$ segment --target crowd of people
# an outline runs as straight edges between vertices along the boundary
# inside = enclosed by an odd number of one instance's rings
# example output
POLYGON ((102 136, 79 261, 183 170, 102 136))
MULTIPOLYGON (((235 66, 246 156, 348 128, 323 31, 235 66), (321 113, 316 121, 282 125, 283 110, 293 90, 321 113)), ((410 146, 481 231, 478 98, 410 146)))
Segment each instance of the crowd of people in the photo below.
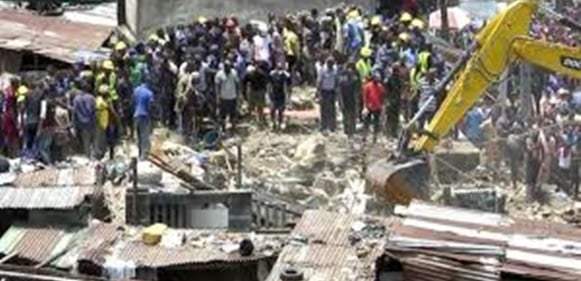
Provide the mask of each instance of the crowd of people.
MULTIPOLYGON (((523 64, 513 75, 507 78, 507 96, 503 102, 494 102, 486 97, 484 102, 477 105, 465 116, 464 131, 469 139, 487 149, 497 153, 496 161, 491 161, 498 167, 499 160, 505 160, 511 171, 512 185, 516 188, 517 182, 522 179, 527 185, 527 197, 532 200, 540 197, 542 184, 552 183, 571 195, 577 197, 580 183, 579 171, 581 160, 581 126, 576 118, 581 112, 581 83, 573 78, 549 72, 523 64), (486 131, 482 125, 488 121, 494 129, 494 137, 485 137, 486 131), (528 71, 523 76, 521 67, 528 71), (486 138, 496 140, 485 143, 486 138), (524 83, 530 83, 529 87, 525 87, 524 83)), ((545 14, 533 19, 530 36, 536 39, 578 47, 580 39, 575 31, 545 14)), ((571 7, 567 6, 561 13, 572 20, 580 16, 579 3, 571 7)), ((475 32, 473 26, 468 26, 460 32, 460 38, 471 38, 475 32)))
MULTIPOLYGON (((236 125, 242 120, 241 107, 247 111, 246 119, 277 131, 285 126, 285 117, 293 87, 304 84, 316 87, 320 111, 320 130, 325 133, 338 130, 337 120, 342 120, 342 131, 349 136, 359 133, 357 124, 363 124, 363 132, 373 131, 374 139, 380 135, 397 136, 402 121, 411 119, 420 107, 427 110, 418 120, 420 126, 426 124, 436 112, 444 95, 433 90, 448 68, 447 63, 432 47, 424 35, 427 25, 415 1, 403 1, 402 9, 390 10, 383 15, 370 15, 357 6, 342 6, 324 11, 314 10, 283 16, 269 15, 267 22, 253 21, 244 24, 235 17, 208 19, 200 16, 193 23, 158 30, 144 41, 129 45, 123 41, 111 42, 112 52, 108 59, 88 62, 80 61, 67 70, 48 67, 45 78, 29 81, 13 78, 2 91, 0 150, 8 157, 22 157, 50 164, 63 159, 75 151, 74 142, 83 154, 93 159, 101 159, 109 154, 112 158, 121 139, 135 139, 142 158, 148 156, 152 127, 161 126, 177 131, 190 141, 200 137, 207 122, 224 132, 236 132, 236 125)), ((543 74, 547 79, 545 93, 538 98, 537 120, 524 120, 513 112, 519 101, 513 98, 500 112, 494 102, 482 102, 470 112, 458 129, 477 144, 482 138, 481 124, 490 118, 502 138, 535 125, 542 129, 563 115, 574 116, 574 97, 575 82, 556 75, 543 74)), ((578 147, 581 131, 578 126, 559 126, 557 131, 552 133, 546 130, 520 141, 526 143, 527 182, 533 182, 528 170, 541 170, 545 162, 557 161, 561 170, 573 171, 579 151, 578 147)), ((534 22, 533 32, 544 32, 557 41, 571 43, 570 38, 553 38, 558 34, 568 36, 567 32, 545 31, 553 28, 553 23, 534 22)), ((477 29, 470 27, 458 33, 466 43, 470 41, 477 29)))
MULTIPOLYGON (((260 125, 271 123, 273 129, 278 130, 285 125, 284 116, 294 85, 308 84, 316 87, 321 113, 321 131, 335 131, 339 104, 346 134, 353 135, 360 119, 380 132, 383 112, 387 112, 391 134, 395 136, 401 107, 413 109, 413 103, 404 88, 409 79, 409 69, 416 69, 415 81, 423 83, 423 74, 436 73, 434 67, 443 65, 431 51, 421 32, 426 24, 413 11, 397 13, 391 17, 370 16, 357 6, 343 6, 322 12, 317 9, 280 17, 269 15, 267 22, 253 21, 243 24, 235 17, 209 19, 201 17, 189 24, 159 30, 142 42, 130 45, 123 41, 111 42, 112 52, 109 59, 75 63, 70 69, 58 69, 49 65, 44 78, 31 81, 14 78, 2 90, 2 151, 9 157, 23 156, 50 164, 69 154, 71 139, 78 139, 80 150, 88 157, 101 160, 108 152, 112 156, 119 141, 124 138, 136 138, 141 157, 147 155, 152 127, 163 126, 176 130, 189 139, 197 138, 205 121, 210 120, 224 131, 234 131, 241 118, 239 109, 247 107, 248 115, 260 125), (270 113, 270 123, 266 117, 265 111, 270 113)), ((417 95, 416 100, 425 98, 417 95)))

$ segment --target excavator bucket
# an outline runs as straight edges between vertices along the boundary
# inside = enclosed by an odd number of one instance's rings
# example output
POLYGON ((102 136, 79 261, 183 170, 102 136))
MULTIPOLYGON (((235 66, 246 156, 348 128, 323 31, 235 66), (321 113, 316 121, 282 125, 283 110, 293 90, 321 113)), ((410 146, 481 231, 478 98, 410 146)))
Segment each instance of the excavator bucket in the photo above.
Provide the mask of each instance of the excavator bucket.
POLYGON ((424 159, 414 158, 403 161, 385 160, 380 160, 369 166, 366 177, 374 192, 382 199, 388 203, 394 204, 407 205, 414 199, 429 200, 430 194, 428 185, 430 177, 430 171, 428 163, 424 159))

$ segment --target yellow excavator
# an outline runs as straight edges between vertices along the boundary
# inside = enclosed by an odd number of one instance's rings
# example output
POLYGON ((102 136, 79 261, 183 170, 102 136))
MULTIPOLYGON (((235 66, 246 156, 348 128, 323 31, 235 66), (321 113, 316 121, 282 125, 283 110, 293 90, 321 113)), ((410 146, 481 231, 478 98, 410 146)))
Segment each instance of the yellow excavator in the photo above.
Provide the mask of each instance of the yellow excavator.
MULTIPOLYGON (((376 194, 386 201, 397 204, 407 204, 414 199, 429 200, 429 187, 430 171, 427 159, 429 153, 433 151, 440 139, 446 136, 485 92, 489 86, 501 76, 513 62, 520 60, 528 62, 551 71, 581 79, 581 48, 567 46, 551 42, 536 40, 528 36, 532 18, 542 6, 539 0, 517 0, 491 19, 476 36, 474 44, 462 56, 450 71, 435 88, 435 93, 441 93, 451 81, 454 81, 438 111, 426 128, 415 132, 419 137, 411 141, 411 128, 424 112, 426 108, 420 108, 414 118, 402 129, 397 152, 392 158, 381 160, 369 166, 366 176, 376 194)), ((559 21, 575 29, 579 29, 579 25, 572 20, 560 16, 559 21)))

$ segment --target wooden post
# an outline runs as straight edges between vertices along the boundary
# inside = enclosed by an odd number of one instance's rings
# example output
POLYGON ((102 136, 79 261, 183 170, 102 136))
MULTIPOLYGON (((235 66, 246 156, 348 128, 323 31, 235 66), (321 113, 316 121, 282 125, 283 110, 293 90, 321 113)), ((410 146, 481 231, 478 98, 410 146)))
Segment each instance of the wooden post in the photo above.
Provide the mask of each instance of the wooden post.
POLYGON ((449 26, 448 15, 447 10, 448 12, 447 5, 448 0, 439 0, 439 4, 441 17, 441 32, 442 38, 449 42, 450 41, 449 26))
POLYGON ((138 223, 139 218, 138 211, 138 205, 137 207, 138 201, 138 162, 137 158, 133 158, 132 160, 133 176, 133 204, 132 208, 133 214, 133 222, 136 226, 138 223))
POLYGON ((241 142, 238 142, 237 147, 237 159, 238 163, 237 168, 237 189, 242 189, 242 146, 241 142))

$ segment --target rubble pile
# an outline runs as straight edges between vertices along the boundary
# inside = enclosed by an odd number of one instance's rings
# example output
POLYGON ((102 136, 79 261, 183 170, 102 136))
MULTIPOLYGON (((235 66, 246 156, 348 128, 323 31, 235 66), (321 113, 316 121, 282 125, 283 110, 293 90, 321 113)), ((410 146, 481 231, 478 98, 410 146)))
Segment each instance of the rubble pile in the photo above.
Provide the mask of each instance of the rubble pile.
MULTIPOLYGON (((288 201, 310 208, 323 208, 329 210, 344 212, 358 211, 362 213, 365 209, 365 181, 362 174, 363 166, 381 156, 381 153, 375 153, 366 159, 365 155, 370 155, 364 151, 386 152, 393 144, 383 141, 366 146, 360 145, 361 139, 349 139, 341 133, 333 134, 326 136, 318 133, 302 134, 277 134, 266 131, 260 131, 252 134, 242 140, 243 159, 242 164, 242 187, 268 192, 288 201)), ((229 167, 237 164, 236 153, 237 145, 233 143, 225 143, 224 148, 218 151, 209 153, 209 163, 213 164, 214 175, 219 169, 223 179, 227 179, 226 187, 230 189, 235 188, 236 169, 229 167)))

